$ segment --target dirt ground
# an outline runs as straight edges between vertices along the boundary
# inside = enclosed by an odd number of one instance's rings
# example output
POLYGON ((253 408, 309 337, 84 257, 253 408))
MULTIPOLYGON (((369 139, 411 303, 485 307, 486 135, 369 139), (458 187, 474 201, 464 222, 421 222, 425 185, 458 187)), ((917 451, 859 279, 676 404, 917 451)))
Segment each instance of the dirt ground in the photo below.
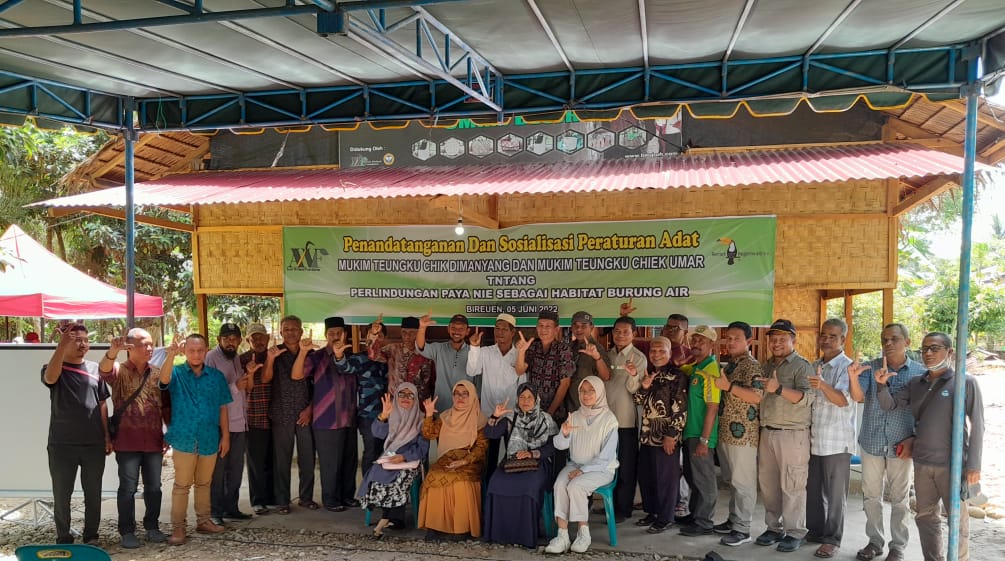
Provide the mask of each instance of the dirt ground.
MULTIPOLYGON (((119 546, 115 523, 115 504, 114 499, 103 502, 102 544, 116 561, 207 560, 260 561, 296 560, 301 561, 395 561, 420 557, 432 561, 462 559, 509 561, 543 556, 540 548, 535 552, 516 547, 489 545, 474 541, 441 543, 429 543, 421 540, 421 533, 414 530, 400 536, 389 533, 383 540, 376 541, 366 535, 359 514, 349 523, 311 525, 311 528, 251 527, 244 523, 230 523, 224 538, 193 536, 185 546, 147 545, 137 550, 124 550, 119 546)), ((1005 445, 1005 387, 1005 369, 972 370, 978 377, 984 399, 986 427, 981 488, 988 500, 985 510, 1005 514, 1005 445)), ((594 541, 604 545, 576 558, 627 561, 655 561, 685 558, 672 553, 674 540, 682 538, 672 531, 648 541, 625 539, 614 552, 606 547, 606 536, 594 525, 594 541)), ((971 520, 971 558, 976 561, 997 561, 1005 558, 1005 519, 989 518, 971 520)), ((51 543, 53 536, 51 522, 40 527, 14 522, 0 522, 0 561, 14 561, 13 551, 19 544, 51 543)), ((747 561, 776 559, 778 554, 771 548, 760 548, 751 544, 734 549, 715 547, 726 558, 741 558, 747 561)), ((847 527, 848 544, 839 554, 840 558, 852 559, 862 537, 851 534, 863 532, 860 528, 847 527)), ((789 559, 811 560, 814 548, 804 547, 789 559)), ((861 495, 849 497, 849 509, 861 510, 861 495)), ((5 512, 19 503, 7 498, 0 502, 0 511, 5 512)), ((172 478, 171 469, 167 465, 164 475, 165 483, 172 478)), ((164 497, 165 517, 170 499, 169 491, 164 497)), ((76 519, 82 516, 81 508, 74 512, 76 519)), ((917 538, 912 523, 912 540, 917 538)))

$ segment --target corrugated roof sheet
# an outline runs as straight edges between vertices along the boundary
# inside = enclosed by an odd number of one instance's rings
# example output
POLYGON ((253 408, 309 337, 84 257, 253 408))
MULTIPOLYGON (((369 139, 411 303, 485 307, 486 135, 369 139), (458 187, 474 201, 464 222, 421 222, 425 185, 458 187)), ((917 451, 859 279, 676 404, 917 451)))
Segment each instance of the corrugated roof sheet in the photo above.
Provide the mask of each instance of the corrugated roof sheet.
MULTIPOLYGON (((838 147, 812 147, 796 149, 686 155, 660 159, 622 160, 592 163, 396 168, 353 168, 317 170, 287 169, 247 171, 203 172, 171 176, 135 185, 136 205, 192 205, 420 196, 615 191, 619 190, 720 187, 774 183, 808 183, 879 179, 907 179, 963 172, 963 161, 960 157, 912 145, 869 144, 838 147)), ((47 206, 68 207, 125 206, 124 186, 36 203, 47 206)))

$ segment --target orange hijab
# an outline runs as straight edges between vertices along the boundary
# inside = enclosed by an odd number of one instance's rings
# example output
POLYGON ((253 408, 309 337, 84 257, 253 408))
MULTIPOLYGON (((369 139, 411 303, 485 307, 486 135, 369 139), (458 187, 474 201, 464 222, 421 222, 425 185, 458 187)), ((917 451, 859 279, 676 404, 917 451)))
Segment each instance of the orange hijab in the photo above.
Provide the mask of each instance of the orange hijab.
POLYGON ((462 406, 455 400, 452 408, 446 411, 440 416, 442 423, 437 443, 437 457, 434 461, 450 450, 470 447, 475 443, 478 433, 487 423, 487 419, 481 410, 476 388, 471 382, 464 380, 454 385, 453 391, 462 388, 469 392, 469 397, 466 404, 462 406))

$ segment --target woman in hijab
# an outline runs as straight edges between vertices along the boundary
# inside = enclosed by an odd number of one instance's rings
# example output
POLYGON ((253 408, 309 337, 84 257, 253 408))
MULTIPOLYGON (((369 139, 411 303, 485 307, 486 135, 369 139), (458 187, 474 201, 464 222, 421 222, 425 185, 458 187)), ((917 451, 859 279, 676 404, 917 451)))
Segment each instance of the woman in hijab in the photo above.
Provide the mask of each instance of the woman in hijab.
POLYGON ((558 532, 545 549, 545 553, 564 553, 570 550, 579 553, 587 551, 591 543, 588 521, 589 509, 589 496, 595 490, 613 481, 617 467, 618 421, 607 405, 604 382, 597 376, 588 376, 579 385, 580 408, 571 414, 553 439, 555 448, 560 450, 569 449, 569 461, 558 475, 554 485, 555 516, 558 532), (570 522, 578 522, 578 532, 575 542, 570 542, 568 527, 570 522))
MULTIPOLYGON (((649 372, 642 377, 640 389, 634 394, 634 400, 642 409, 638 474, 644 509, 647 515, 636 522, 636 526, 648 526, 647 532, 653 534, 663 533, 674 520, 674 511, 677 503, 681 473, 680 462, 680 446, 687 417, 688 391, 689 378, 671 360, 672 345, 669 339, 661 336, 651 339, 649 355, 649 372)), ((635 376, 634 367, 629 367, 629 373, 635 376)))
POLYGON ((481 478, 485 465, 488 442, 484 430, 487 420, 481 409, 476 387, 470 382, 465 380, 453 385, 453 407, 434 418, 436 398, 424 400, 425 418, 422 425, 422 435, 428 440, 437 440, 436 456, 422 484, 418 526, 427 529, 427 540, 440 539, 445 534, 461 540, 469 533, 473 538, 481 536, 481 478))
POLYGON ((429 442, 420 433, 423 415, 417 403, 418 390, 414 384, 404 382, 398 386, 394 400, 389 393, 381 397, 382 409, 372 427, 374 437, 384 440, 384 450, 382 455, 367 472, 358 492, 363 508, 370 509, 381 506, 383 513, 374 531, 374 537, 380 539, 391 522, 403 526, 405 517, 405 508, 412 484, 419 471, 419 464, 427 457, 429 442))
POLYGON ((529 548, 537 548, 540 509, 544 493, 551 483, 551 458, 554 452, 552 437, 558 432, 558 428, 551 416, 541 410, 539 393, 535 386, 524 382, 517 389, 517 407, 515 412, 507 409, 508 401, 497 405, 485 431, 487 438, 502 438, 508 435, 506 457, 500 469, 496 470, 489 481, 484 512, 485 516, 483 540, 505 544, 519 544, 529 548), (514 460, 537 460, 537 466, 520 472, 506 472, 506 463, 514 460))

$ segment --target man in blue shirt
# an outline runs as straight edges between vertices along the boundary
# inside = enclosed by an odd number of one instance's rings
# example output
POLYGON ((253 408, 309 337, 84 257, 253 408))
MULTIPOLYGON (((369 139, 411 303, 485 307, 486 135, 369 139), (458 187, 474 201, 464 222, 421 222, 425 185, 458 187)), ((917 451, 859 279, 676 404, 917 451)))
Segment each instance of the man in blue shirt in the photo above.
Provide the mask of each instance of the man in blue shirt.
POLYGON ((200 334, 192 334, 183 340, 176 339, 168 348, 165 361, 160 370, 160 388, 170 392, 172 407, 172 417, 165 439, 173 448, 175 479, 172 495, 171 515, 173 530, 169 541, 173 546, 185 543, 189 489, 195 484, 195 509, 197 520, 196 531, 202 533, 221 533, 225 528, 210 521, 211 509, 210 489, 217 456, 226 457, 230 447, 229 415, 226 405, 233 400, 226 380, 220 371, 204 364, 207 348, 207 339, 200 334), (184 363, 174 366, 174 359, 182 351, 187 359, 184 363))
POLYGON ((858 441, 862 449, 862 481, 866 518, 866 534, 870 542, 856 554, 859 561, 869 561, 882 554, 885 543, 883 516, 884 480, 891 505, 889 552, 887 561, 901 561, 909 536, 908 521, 910 516, 909 491, 912 478, 912 452, 914 428, 914 419, 910 409, 883 411, 877 398, 877 387, 872 373, 882 368, 895 373, 888 382, 892 394, 907 386, 908 380, 925 373, 925 367, 907 356, 910 340, 907 328, 901 323, 892 323, 884 327, 881 333, 883 357, 866 364, 856 362, 848 367, 850 396, 857 402, 864 403, 862 426, 858 441))

